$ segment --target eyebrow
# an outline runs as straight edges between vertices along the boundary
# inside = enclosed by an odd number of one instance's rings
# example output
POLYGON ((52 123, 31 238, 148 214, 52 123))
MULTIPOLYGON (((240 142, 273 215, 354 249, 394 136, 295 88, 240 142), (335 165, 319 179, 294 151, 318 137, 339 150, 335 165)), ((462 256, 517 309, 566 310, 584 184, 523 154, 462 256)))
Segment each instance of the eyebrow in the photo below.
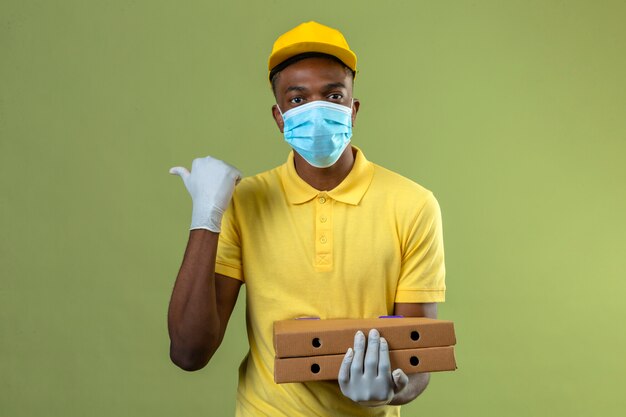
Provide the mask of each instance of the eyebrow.
MULTIPOLYGON (((335 83, 330 83, 325 85, 324 87, 324 91, 326 91, 338 88, 346 88, 345 84, 341 82, 333 82, 335 83)), ((303 92, 308 90, 306 87, 302 86, 290 86, 285 90, 285 94, 286 93, 293 91, 303 92)))
POLYGON ((307 88, 306 88, 302 86, 290 86, 285 90, 285 94, 286 93, 293 91, 307 91, 307 88))
POLYGON ((328 90, 334 89, 337 88, 346 88, 346 86, 344 83, 340 82, 336 82, 334 83, 330 83, 325 85, 325 89, 328 90))

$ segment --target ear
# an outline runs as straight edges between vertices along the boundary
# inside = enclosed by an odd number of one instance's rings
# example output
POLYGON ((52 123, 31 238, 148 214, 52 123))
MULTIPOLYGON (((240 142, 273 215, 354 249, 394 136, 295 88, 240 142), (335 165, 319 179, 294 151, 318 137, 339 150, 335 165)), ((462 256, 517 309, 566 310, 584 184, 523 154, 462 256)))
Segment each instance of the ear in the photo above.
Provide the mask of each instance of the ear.
POLYGON ((352 123, 353 127, 355 125, 355 121, 358 111, 360 107, 360 101, 357 99, 353 99, 352 114, 352 123))
POLYGON ((282 116, 279 110, 277 105, 273 105, 272 108, 272 114, 275 121, 281 133, 283 133, 284 123, 282 116))

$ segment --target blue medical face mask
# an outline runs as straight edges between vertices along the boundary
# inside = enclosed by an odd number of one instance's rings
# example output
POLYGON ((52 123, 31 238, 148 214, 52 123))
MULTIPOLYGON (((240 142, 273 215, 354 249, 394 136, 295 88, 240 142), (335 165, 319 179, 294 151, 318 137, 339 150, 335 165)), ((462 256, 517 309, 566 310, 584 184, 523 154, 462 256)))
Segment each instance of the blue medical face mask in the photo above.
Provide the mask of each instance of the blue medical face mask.
POLYGON ((352 135, 352 108, 327 101, 314 101, 289 110, 282 115, 284 123, 283 129, 285 141, 312 166, 320 168, 326 168, 335 164, 349 143, 352 135))

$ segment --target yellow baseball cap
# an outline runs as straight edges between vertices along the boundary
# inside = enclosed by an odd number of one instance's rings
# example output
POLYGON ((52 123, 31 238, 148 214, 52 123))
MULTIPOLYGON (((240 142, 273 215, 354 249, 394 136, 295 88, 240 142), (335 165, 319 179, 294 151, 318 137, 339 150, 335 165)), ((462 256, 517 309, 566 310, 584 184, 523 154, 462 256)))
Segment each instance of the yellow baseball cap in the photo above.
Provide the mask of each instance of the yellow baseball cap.
POLYGON ((350 49, 348 44, 343 35, 337 30, 313 21, 303 23, 283 34, 275 41, 273 47, 268 64, 268 70, 270 71, 279 64, 292 57, 307 52, 316 52, 328 54, 336 57, 356 73, 357 58, 354 52, 350 49))

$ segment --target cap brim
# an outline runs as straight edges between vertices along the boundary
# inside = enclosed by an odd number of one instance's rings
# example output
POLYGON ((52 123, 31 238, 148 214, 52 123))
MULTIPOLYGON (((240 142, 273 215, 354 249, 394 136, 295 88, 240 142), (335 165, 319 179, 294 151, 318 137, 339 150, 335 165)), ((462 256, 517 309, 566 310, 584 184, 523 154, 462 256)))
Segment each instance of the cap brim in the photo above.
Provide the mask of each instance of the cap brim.
POLYGON ((356 67, 357 59, 355 54, 351 51, 331 44, 314 42, 300 42, 302 43, 293 44, 283 48, 275 52, 270 56, 268 66, 269 71, 270 71, 279 64, 292 57, 303 53, 312 52, 316 52, 328 54, 336 57, 342 61, 347 66, 351 69, 356 72, 356 67))

